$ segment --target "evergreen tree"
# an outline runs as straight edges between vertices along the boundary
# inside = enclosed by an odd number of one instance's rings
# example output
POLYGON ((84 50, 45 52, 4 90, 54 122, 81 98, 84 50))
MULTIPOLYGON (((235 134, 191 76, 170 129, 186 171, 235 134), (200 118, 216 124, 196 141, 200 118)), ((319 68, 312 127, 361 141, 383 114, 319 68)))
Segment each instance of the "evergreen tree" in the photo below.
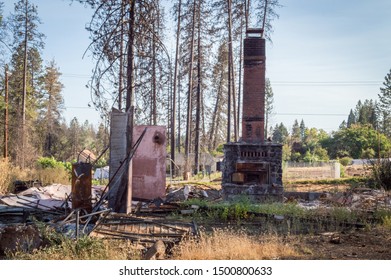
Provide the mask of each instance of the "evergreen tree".
POLYGON ((68 141, 67 145, 69 149, 69 151, 66 156, 67 156, 67 160, 76 160, 78 155, 82 150, 85 147, 83 147, 81 142, 82 140, 81 135, 82 129, 77 118, 75 117, 70 121, 69 128, 67 131, 67 135, 68 141))
POLYGON ((5 53, 9 51, 8 46, 7 40, 6 25, 5 20, 3 15, 3 11, 4 3, 2 2, 0 2, 0 64, 3 64, 5 60, 5 53))
POLYGON ((344 120, 343 120, 339 127, 339 130, 346 129, 347 127, 347 122, 344 120))
POLYGON ((306 127, 303 118, 300 123, 300 136, 302 142, 304 140, 306 127))
POLYGON ((301 142, 301 130, 297 119, 296 118, 292 127, 292 130, 291 139, 293 143, 297 142, 301 142))
POLYGON ((289 135, 288 129, 285 127, 283 123, 279 123, 281 124, 276 124, 276 125, 273 131, 273 139, 272 137, 273 142, 279 143, 282 144, 286 144, 288 139, 289 135))
POLYGON ((391 81, 391 68, 389 72, 389 74, 388 72, 384 79, 383 85, 380 89, 380 94, 378 95, 379 99, 379 107, 380 111, 381 123, 380 128, 383 133, 390 137, 391 135, 391 81))
POLYGON ((26 155, 32 155, 31 139, 27 136, 32 134, 27 131, 31 126, 31 122, 37 115, 36 111, 37 100, 35 95, 39 93, 39 80, 41 72, 41 63, 40 52, 44 46, 43 40, 44 36, 38 29, 38 26, 41 22, 37 11, 37 7, 29 2, 29 0, 19 0, 15 5, 14 12, 11 16, 9 21, 11 25, 13 36, 14 34, 12 64, 12 73, 10 83, 10 95, 14 96, 13 108, 15 117, 15 125, 20 129, 13 134, 18 136, 13 150, 16 163, 23 167, 25 166, 26 155))
POLYGON ((214 107, 209 127, 210 127, 208 134, 209 134, 209 142, 208 147, 209 151, 213 151, 217 148, 219 144, 225 142, 227 115, 226 117, 227 109, 227 92, 228 64, 227 45, 224 41, 218 48, 218 54, 213 68, 212 77, 212 90, 214 107))
MULTIPOLYGON (((97 155, 97 156, 104 152, 105 149, 108 148, 109 142, 109 135, 107 127, 107 124, 101 122, 98 127, 96 134, 95 146, 94 149, 97 155)), ((105 162, 108 158, 108 153, 107 153, 101 157, 105 162)))
POLYGON ((279 4, 279 0, 260 0, 262 1, 257 1, 257 5, 255 6, 255 10, 257 25, 258 26, 262 27, 264 30, 264 37, 270 41, 271 41, 271 35, 273 32, 273 28, 272 24, 273 20, 278 19, 279 15, 276 10, 282 7, 283 6, 279 4))
POLYGON ((265 139, 267 139, 269 137, 268 128, 270 121, 271 123, 271 118, 273 114, 274 108, 274 95, 272 87, 269 79, 267 78, 266 77, 265 90, 265 139))
POLYGON ((43 156, 56 156, 58 152, 58 140, 61 121, 62 121, 63 99, 61 92, 64 86, 60 81, 60 76, 61 74, 58 69, 54 60, 52 59, 46 67, 45 73, 43 77, 43 97, 40 104, 41 108, 39 123, 41 127, 43 150, 43 156))
POLYGON ((353 111, 353 109, 351 109, 348 117, 347 123, 347 127, 349 128, 353 125, 356 124, 356 116, 353 111))

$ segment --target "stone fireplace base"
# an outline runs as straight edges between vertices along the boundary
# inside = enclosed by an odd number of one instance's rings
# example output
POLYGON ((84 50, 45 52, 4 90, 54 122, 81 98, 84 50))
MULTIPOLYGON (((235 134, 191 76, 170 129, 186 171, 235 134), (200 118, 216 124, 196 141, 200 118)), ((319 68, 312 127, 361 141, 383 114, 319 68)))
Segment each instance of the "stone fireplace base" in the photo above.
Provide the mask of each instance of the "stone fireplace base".
POLYGON ((282 174, 282 145, 270 142, 258 143, 235 142, 233 143, 228 143, 224 145, 224 156, 223 169, 222 186, 223 194, 226 199, 231 199, 241 195, 245 195, 254 200, 259 201, 282 201, 283 197, 282 174))

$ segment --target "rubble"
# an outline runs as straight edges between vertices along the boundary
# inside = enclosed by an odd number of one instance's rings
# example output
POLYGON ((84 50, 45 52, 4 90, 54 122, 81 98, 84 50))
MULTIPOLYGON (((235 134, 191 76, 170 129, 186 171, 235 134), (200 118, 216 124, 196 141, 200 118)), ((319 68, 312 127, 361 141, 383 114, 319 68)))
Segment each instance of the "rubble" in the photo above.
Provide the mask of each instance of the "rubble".
MULTIPOLYGON (((187 183, 176 187, 171 185, 166 189, 167 195, 163 198, 158 197, 152 200, 135 198, 132 202, 132 214, 115 213, 108 207, 105 199, 106 191, 105 186, 92 186, 92 195, 95 205, 91 211, 80 209, 72 209, 71 187, 57 184, 45 187, 32 187, 17 194, 11 194, 0 196, 0 255, 7 250, 38 248, 40 244, 39 234, 34 225, 34 218, 43 221, 65 235, 71 238, 78 238, 84 235, 108 239, 126 239, 142 247, 144 252, 143 257, 147 259, 161 259, 174 246, 186 238, 199 236, 198 227, 194 222, 183 222, 167 219, 168 214, 173 213, 190 216, 195 212, 203 210, 197 205, 189 205, 184 209, 181 203, 194 198, 207 201, 218 201, 222 199, 220 189, 200 184, 187 183)), ((285 203, 294 203, 306 209, 312 209, 342 207, 353 210, 363 210, 369 212, 379 209, 391 209, 391 199, 389 194, 384 191, 365 188, 356 188, 343 192, 336 192, 286 193, 285 203)), ((262 228, 262 221, 283 227, 291 222, 292 217, 288 215, 254 213, 250 214, 257 218, 258 226, 262 228)), ((328 242, 335 244, 339 244, 344 241, 337 235, 329 235, 328 242)), ((319 223, 321 220, 305 220, 306 223, 319 223)), ((351 224, 356 228, 362 224, 351 224)))
POLYGON ((41 239, 37 228, 33 225, 23 226, 25 225, 0 225, 0 256, 8 252, 14 252, 18 250, 21 250, 25 252, 30 252, 34 249, 39 248, 42 244, 42 239, 41 239))
POLYGON ((203 199, 209 201, 216 201, 222 199, 221 190, 203 185, 193 185, 187 184, 182 187, 168 189, 165 201, 168 202, 182 202, 194 198, 203 199))
MULTIPOLYGON (((63 209, 68 207, 71 208, 71 201, 69 197, 71 193, 71 186, 69 185, 54 184, 49 186, 41 187, 32 187, 17 194, 11 194, 0 196, 0 204, 2 204, 13 207, 25 207, 35 209, 46 210, 50 210, 63 209)), ((102 196, 103 186, 92 186, 92 201, 95 201, 102 196)))
POLYGON ((127 239, 136 242, 149 244, 154 243, 160 240, 168 244, 176 244, 186 237, 198 235, 197 227, 195 223, 186 223, 175 221, 146 218, 138 218, 127 215, 123 215, 116 213, 112 213, 100 221, 99 225, 94 228, 90 235, 93 236, 107 238, 118 238, 127 239))
POLYGON ((380 209, 387 209, 391 210, 391 198, 390 194, 383 190, 366 188, 353 188, 348 191, 340 192, 304 193, 297 192, 295 193, 291 192, 286 194, 285 202, 295 202, 300 206, 307 209, 314 209, 324 207, 324 208, 335 207, 344 207, 352 210, 373 211, 380 209))

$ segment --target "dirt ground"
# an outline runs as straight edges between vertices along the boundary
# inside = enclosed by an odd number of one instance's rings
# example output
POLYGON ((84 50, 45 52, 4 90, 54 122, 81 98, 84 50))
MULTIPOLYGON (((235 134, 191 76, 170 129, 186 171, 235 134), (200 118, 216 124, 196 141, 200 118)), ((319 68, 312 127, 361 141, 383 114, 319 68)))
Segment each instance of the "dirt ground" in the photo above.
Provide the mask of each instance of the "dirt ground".
POLYGON ((302 256, 298 259, 309 260, 391 260, 391 231, 382 229, 367 229, 358 231, 325 233, 317 235, 289 236, 286 241, 294 246, 302 256))

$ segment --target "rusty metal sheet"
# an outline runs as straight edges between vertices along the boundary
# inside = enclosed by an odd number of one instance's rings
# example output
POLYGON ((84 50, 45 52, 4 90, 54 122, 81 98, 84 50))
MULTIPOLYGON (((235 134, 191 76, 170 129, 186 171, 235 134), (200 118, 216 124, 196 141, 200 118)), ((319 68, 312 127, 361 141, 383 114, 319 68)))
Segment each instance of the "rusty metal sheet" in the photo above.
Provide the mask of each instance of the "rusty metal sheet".
POLYGON ((183 223, 172 221, 162 220, 142 219, 129 216, 117 216, 105 218, 91 233, 92 236, 114 238, 129 239, 133 241, 144 242, 148 242, 152 243, 158 240, 162 240, 166 242, 173 242, 175 243, 180 241, 187 236, 189 236, 197 234, 195 225, 191 223, 183 223))
POLYGON ((91 200, 92 194, 92 164, 88 163, 79 162, 72 165, 72 209, 79 209, 77 208, 83 209, 89 212, 92 210, 92 204, 91 200))

